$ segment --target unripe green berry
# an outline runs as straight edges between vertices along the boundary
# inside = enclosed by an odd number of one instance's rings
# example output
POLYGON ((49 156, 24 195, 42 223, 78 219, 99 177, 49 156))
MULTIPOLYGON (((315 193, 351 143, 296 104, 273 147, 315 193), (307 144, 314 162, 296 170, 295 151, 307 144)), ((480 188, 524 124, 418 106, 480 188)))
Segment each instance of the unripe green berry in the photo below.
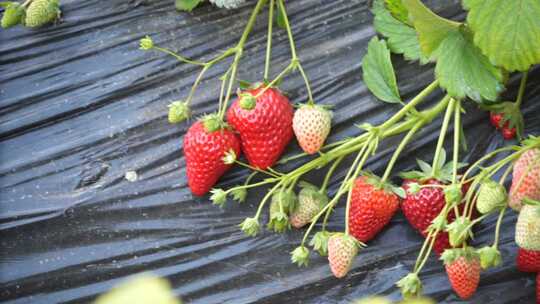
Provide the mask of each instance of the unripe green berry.
POLYGON ((26 12, 25 25, 28 27, 40 27, 54 21, 59 17, 60 13, 59 4, 59 0, 34 0, 29 6, 26 12))
POLYGON ((4 28, 9 28, 18 24, 22 22, 24 18, 26 12, 24 8, 19 3, 13 2, 7 6, 7 7, 4 12, 4 14, 1 20, 1 27, 4 28))

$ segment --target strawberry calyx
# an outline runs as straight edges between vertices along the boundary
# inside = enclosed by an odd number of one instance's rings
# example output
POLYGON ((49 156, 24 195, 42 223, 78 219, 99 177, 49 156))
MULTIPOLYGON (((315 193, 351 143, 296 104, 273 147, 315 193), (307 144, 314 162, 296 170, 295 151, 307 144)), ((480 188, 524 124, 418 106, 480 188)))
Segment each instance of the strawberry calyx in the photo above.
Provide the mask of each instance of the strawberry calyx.
POLYGON ((316 233, 315 233, 309 244, 316 251, 322 256, 327 256, 328 254, 328 241, 331 235, 331 233, 327 231, 320 231, 316 233))
POLYGON ((466 247, 464 248, 460 248, 446 249, 442 254, 440 258, 444 263, 445 265, 449 265, 456 261, 458 259, 462 257, 466 259, 466 261, 470 262, 480 258, 478 252, 471 247, 466 247))
POLYGON ((363 175, 367 177, 365 181, 367 183, 371 185, 372 185, 378 189, 382 189, 383 190, 387 193, 391 193, 396 195, 401 198, 405 198, 407 194, 404 188, 395 185, 387 181, 383 182, 379 177, 373 174, 367 172, 363 175))
POLYGON ((501 254, 499 250, 494 246, 486 246, 482 248, 477 250, 478 255, 479 255, 481 267, 485 270, 494 267, 496 267, 501 264, 502 260, 501 254))
POLYGON ((220 118, 219 115, 214 113, 215 114, 209 114, 204 116, 200 119, 202 122, 207 133, 211 133, 220 130, 226 129, 230 129, 229 125, 220 118))
MULTIPOLYGON (((433 179, 437 180, 443 183, 449 183, 452 181, 453 173, 453 168, 454 166, 453 161, 446 163, 446 155, 445 150, 441 150, 440 157, 435 169, 429 164, 423 160, 417 159, 418 165, 421 171, 415 170, 406 172, 402 172, 398 175, 402 178, 405 179, 417 180, 422 184, 427 181, 433 179)), ((457 170, 466 166, 466 164, 464 163, 457 163, 457 170)))
POLYGON ((291 260, 295 265, 296 263, 299 267, 303 266, 307 266, 309 262, 309 256, 310 252, 308 248, 304 246, 298 246, 298 247, 294 249, 291 253, 291 260))
POLYGON ((404 277, 397 282, 395 286, 399 287, 404 298, 406 299, 419 296, 422 292, 423 288, 423 285, 417 273, 410 273, 404 277))
POLYGON ((469 237, 472 237, 471 226, 472 222, 469 218, 465 217, 458 217, 451 223, 446 226, 446 230, 449 234, 449 242, 452 247, 457 247, 464 243, 469 237))

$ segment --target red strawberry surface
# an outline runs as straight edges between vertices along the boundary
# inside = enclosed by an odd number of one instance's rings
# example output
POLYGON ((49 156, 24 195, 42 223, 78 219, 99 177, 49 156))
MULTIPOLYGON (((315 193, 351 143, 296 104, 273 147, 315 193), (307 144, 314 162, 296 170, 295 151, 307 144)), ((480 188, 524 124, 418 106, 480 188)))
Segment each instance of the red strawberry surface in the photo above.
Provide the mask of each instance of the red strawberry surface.
MULTIPOLYGON (((429 185, 440 186, 445 184, 435 179, 430 179, 423 182, 417 180, 405 179, 402 185, 407 194, 401 205, 402 211, 410 224, 425 237, 427 237, 427 230, 436 216, 438 216, 444 207, 445 203, 444 190, 440 187, 429 187, 421 188, 415 195, 408 191, 411 183, 418 183, 424 185, 429 185)), ((450 248, 449 237, 448 232, 441 230, 438 234, 433 248, 437 254, 441 254, 445 249, 450 248)), ((454 222, 455 217, 455 212, 449 212, 447 218, 448 223, 454 222)), ((462 188, 462 192, 466 193, 470 185, 465 183, 462 188)), ((464 205, 459 205, 461 212, 464 205)), ((473 218, 476 217, 476 212, 473 212, 473 218)))
POLYGON ((513 172, 512 183, 509 194, 509 206, 516 210, 520 210, 522 206, 522 199, 526 197, 535 200, 540 200, 540 149, 532 149, 527 151, 521 155, 514 165, 513 172))
POLYGON ((516 258, 516 262, 518 270, 524 272, 540 272, 540 251, 527 250, 522 248, 518 248, 518 253, 516 258))
MULTIPOLYGON (((248 161, 252 166, 264 169, 272 166, 279 158, 287 145, 293 137, 292 121, 293 117, 293 109, 288 100, 278 89, 270 88, 261 93, 256 99, 254 107, 250 109, 243 108, 240 97, 235 101, 227 112, 227 118, 228 122, 239 134, 241 139, 242 149, 248 161)), ((258 88, 244 91, 240 94, 249 94, 255 97, 261 92, 262 88, 258 88)))
POLYGON ((448 277, 453 288, 460 298, 465 300, 470 298, 475 292, 478 286, 480 279, 480 274, 481 268, 479 258, 468 259, 465 257, 459 257, 454 261, 445 265, 448 277))
POLYGON ((184 144, 183 148, 186 161, 188 184, 193 194, 201 196, 207 193, 214 185, 217 181, 231 166, 224 163, 222 159, 226 152, 232 150, 239 156, 241 152, 240 147, 240 142, 231 129, 224 128, 208 132, 202 121, 198 121, 191 126, 184 137, 184 144))
POLYGON ((516 128, 510 128, 509 126, 509 122, 507 121, 502 128, 501 131, 503 138, 507 140, 513 139, 516 135, 517 131, 516 128))
POLYGON ((492 125, 493 126, 497 129, 500 129, 501 127, 501 123, 503 116, 503 114, 502 113, 490 112, 490 121, 492 125))
POLYGON ((349 228, 352 235, 359 241, 366 242, 370 240, 388 224, 392 217, 399 207, 399 199, 397 195, 374 185, 370 182, 368 177, 362 176, 357 179, 352 189, 350 210, 349 217, 349 228))

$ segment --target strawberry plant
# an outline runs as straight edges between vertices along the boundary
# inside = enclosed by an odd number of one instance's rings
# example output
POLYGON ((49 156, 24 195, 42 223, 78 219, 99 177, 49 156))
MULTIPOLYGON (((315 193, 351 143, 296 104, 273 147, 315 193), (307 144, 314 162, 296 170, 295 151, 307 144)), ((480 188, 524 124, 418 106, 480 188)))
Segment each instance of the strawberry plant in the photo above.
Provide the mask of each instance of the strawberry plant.
MULTIPOLYGON (((291 261, 300 266, 308 266, 312 249, 327 258, 332 272, 339 279, 347 274, 360 250, 386 227, 400 206, 408 221, 425 239, 411 272, 396 283, 405 298, 422 294, 421 272, 433 249, 442 256, 452 287, 462 299, 471 298, 478 286, 482 269, 499 266, 502 258, 498 248, 500 226, 508 206, 521 211, 516 228, 516 243, 524 250, 539 251, 540 137, 524 135, 523 118, 519 109, 524 100, 528 69, 540 62, 540 3, 535 0, 511 1, 495 0, 463 0, 467 20, 457 21, 438 16, 419 0, 377 0, 373 1, 374 26, 378 34, 369 41, 362 63, 363 81, 372 94, 383 102, 399 105, 400 109, 381 124, 360 123, 358 135, 324 145, 331 128, 331 114, 327 107, 315 104, 309 80, 299 60, 284 0, 258 0, 237 45, 207 61, 192 60, 156 45, 149 36, 141 40, 141 49, 167 53, 184 63, 199 66, 201 70, 187 98, 169 105, 169 122, 176 123, 187 120, 191 114, 190 105, 205 74, 214 65, 233 56, 232 63, 222 77, 217 112, 205 116, 193 124, 184 140, 189 185, 195 195, 205 195, 232 164, 237 164, 253 171, 243 184, 228 189, 212 188, 211 200, 217 205, 224 205, 230 196, 239 203, 248 199, 248 191, 258 187, 269 187, 253 215, 238 225, 249 236, 260 234, 263 211, 269 211, 268 230, 281 233, 293 228, 307 227, 299 246, 291 251, 291 261), (491 112, 491 121, 508 140, 516 135, 521 142, 492 151, 471 164, 460 163, 462 151, 467 149, 463 119, 466 102, 491 112), (237 76, 245 46, 256 19, 265 6, 268 10, 266 58, 263 80, 254 84, 239 82, 237 76), (394 167, 409 144, 427 126, 441 119, 440 131, 431 161, 418 160, 419 170, 402 173, 403 183, 399 186, 393 183, 394 167), (434 81, 407 101, 401 96, 392 61, 392 54, 402 55, 408 62, 434 66, 434 81), (290 64, 275 77, 270 77, 273 25, 283 28, 287 34, 291 55, 290 64), (307 101, 294 112, 289 100, 277 87, 286 75, 297 70, 305 81, 307 101), (383 172, 368 172, 366 165, 381 143, 398 135, 401 139, 383 172), (472 247, 473 227, 492 214, 498 214, 493 243, 478 249, 472 247), (521 73, 521 81, 516 102, 500 102, 510 73, 521 73), (339 203, 345 203, 345 221, 342 231, 329 231, 327 221, 339 203), (336 191, 328 194, 327 187, 335 171, 348 156, 353 158, 336 191), (304 152, 278 160, 294 134, 304 152), (273 166, 306 157, 302 164, 288 172, 277 171, 273 166), (305 182, 307 172, 325 170, 321 186, 305 182), (425 100, 435 92, 444 92, 443 97, 436 104, 426 108, 425 100), (508 191, 504 185, 512 172, 512 186, 508 191), (237 85, 237 98, 228 106, 237 85), (452 148, 447 155, 444 148, 448 141, 452 148), (242 151, 248 163, 240 159, 242 151), (253 178, 257 174, 264 174, 264 178, 253 178)), ((190 10, 201 1, 176 1, 181 9, 190 10)), ((242 1, 210 1, 218 6, 233 7, 242 1)))

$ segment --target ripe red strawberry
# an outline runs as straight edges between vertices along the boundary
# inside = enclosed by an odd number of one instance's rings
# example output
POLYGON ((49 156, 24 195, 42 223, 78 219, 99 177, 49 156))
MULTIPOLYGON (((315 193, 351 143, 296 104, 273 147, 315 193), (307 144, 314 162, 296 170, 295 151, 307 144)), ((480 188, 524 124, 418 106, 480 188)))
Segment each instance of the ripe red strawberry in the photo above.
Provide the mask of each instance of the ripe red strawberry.
POLYGON ((524 272, 540 272, 540 251, 527 250, 522 248, 518 248, 518 253, 516 258, 516 262, 518 270, 524 272))
POLYGON ((189 129, 184 138, 184 144, 183 148, 186 161, 188 184, 193 194, 201 196, 207 193, 217 181, 231 166, 224 163, 222 159, 225 154, 231 150, 237 155, 241 154, 240 146, 240 142, 232 130, 218 120, 220 119, 214 115, 205 117, 202 121, 195 122, 189 129))
POLYGON ((295 111, 293 122, 293 129, 297 139, 302 149, 308 154, 313 154, 318 152, 323 145, 331 129, 331 112, 321 106, 310 104, 305 104, 295 111))
POLYGON ((490 112, 490 121, 492 125, 493 126, 497 129, 499 129, 501 128, 501 124, 500 124, 503 117, 503 115, 502 113, 490 112))
POLYGON ((358 240, 365 243, 375 237, 377 233, 383 229, 388 223, 399 207, 399 197, 389 189, 385 187, 374 177, 361 176, 356 180, 352 189, 350 210, 349 217, 349 228, 352 235, 358 240))
POLYGON ((515 127, 511 128, 509 126, 509 122, 507 121, 502 128, 501 132, 504 139, 509 140, 513 139, 516 135, 517 131, 515 127))
POLYGON ((342 233, 335 233, 329 238, 328 243, 328 257, 329 263, 331 270, 335 277, 340 278, 344 277, 348 272, 356 256, 361 245, 353 236, 342 233))
POLYGON ((461 299, 465 300, 470 298, 475 292, 479 284, 481 267, 479 256, 475 251, 470 248, 465 249, 459 248, 461 249, 448 249, 442 254, 441 259, 444 261, 447 274, 452 287, 461 299))
POLYGON ((251 165, 263 169, 270 167, 278 160, 287 145, 293 136, 292 122, 293 114, 293 109, 288 100, 278 89, 273 88, 269 88, 262 92, 263 88, 259 87, 260 88, 247 90, 240 93, 240 97, 232 104, 227 113, 227 120, 232 127, 240 134, 242 149, 251 165))
POLYGON ((536 148, 527 151, 521 155, 514 165, 513 171, 512 184, 510 190, 509 205, 516 210, 520 210, 522 206, 522 199, 526 197, 535 200, 540 200, 540 149, 536 148))

